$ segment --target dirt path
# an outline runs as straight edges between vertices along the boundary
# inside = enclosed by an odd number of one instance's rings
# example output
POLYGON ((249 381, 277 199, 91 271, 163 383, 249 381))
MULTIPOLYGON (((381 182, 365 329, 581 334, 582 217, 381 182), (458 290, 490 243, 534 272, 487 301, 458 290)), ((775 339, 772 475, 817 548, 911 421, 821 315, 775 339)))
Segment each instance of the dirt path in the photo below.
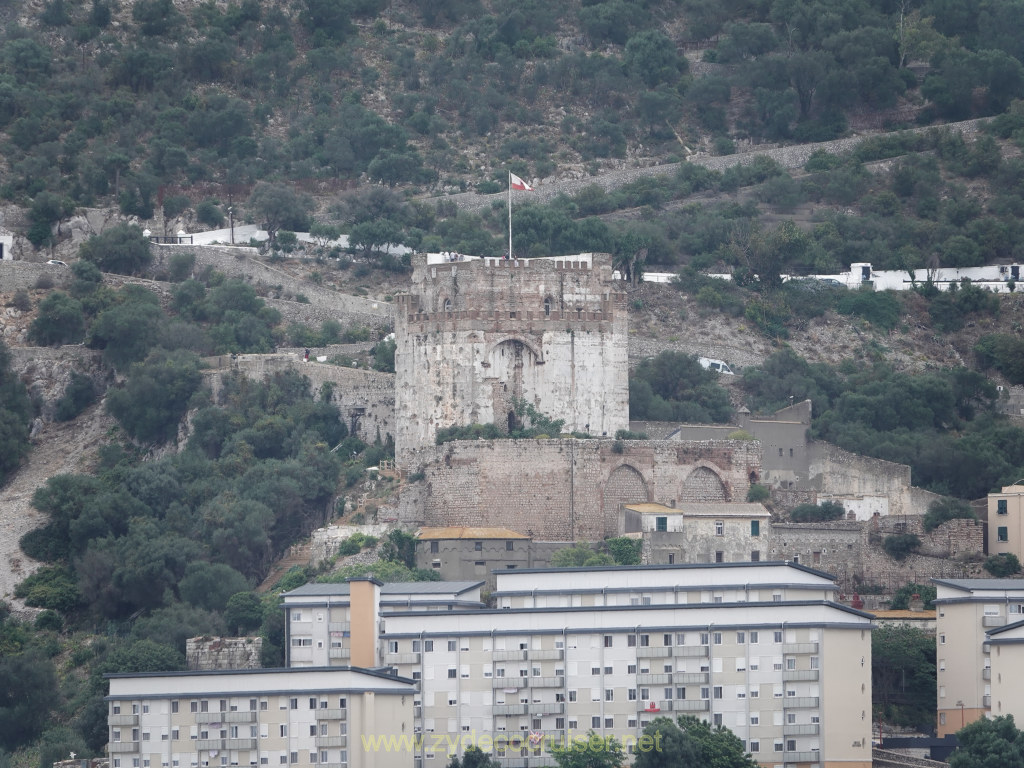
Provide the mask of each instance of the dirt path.
POLYGON ((15 585, 36 570, 41 564, 24 555, 19 548, 19 541, 25 533, 44 524, 46 518, 30 505, 34 493, 50 476, 85 470, 95 457, 96 450, 104 441, 105 434, 114 421, 101 404, 93 406, 72 422, 45 424, 32 439, 32 448, 26 462, 7 485, 0 489, 0 599, 8 602, 16 612, 23 610, 25 605, 12 597, 15 585))

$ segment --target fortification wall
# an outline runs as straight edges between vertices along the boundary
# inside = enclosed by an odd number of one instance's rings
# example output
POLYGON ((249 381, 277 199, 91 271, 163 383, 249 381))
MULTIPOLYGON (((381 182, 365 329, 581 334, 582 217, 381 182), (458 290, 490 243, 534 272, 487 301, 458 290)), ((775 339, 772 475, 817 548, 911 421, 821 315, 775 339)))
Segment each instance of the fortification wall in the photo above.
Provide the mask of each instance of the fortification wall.
POLYGON ((332 385, 331 402, 337 406, 350 431, 367 442, 395 437, 394 374, 311 362, 305 363, 299 355, 255 355, 221 356, 205 359, 210 368, 204 375, 216 398, 222 386, 224 375, 236 372, 258 381, 279 371, 296 370, 309 379, 312 393, 321 393, 325 384, 332 385))
POLYGON ((653 501, 671 505, 678 500, 701 501, 745 500, 751 472, 759 473, 760 459, 756 445, 741 441, 698 441, 687 443, 656 441, 624 441, 618 454, 615 440, 522 440, 459 441, 419 449, 411 455, 410 467, 424 473, 425 489, 418 505, 404 505, 400 513, 406 525, 507 527, 548 541, 595 540, 620 533, 619 504, 653 501))
POLYGON ((924 497, 919 494, 911 493, 911 475, 909 466, 853 454, 829 443, 815 442, 808 445, 809 463, 809 487, 819 493, 832 497, 860 497, 885 496, 889 499, 889 515, 920 514, 927 510, 918 508, 924 497))
POLYGON ((70 283, 71 279, 70 268, 57 265, 49 265, 45 263, 34 263, 22 261, 1 260, 0 265, 0 293, 7 293, 22 289, 28 290, 34 287, 41 276, 46 275, 51 278, 55 287, 64 287, 70 283))
POLYGON ((195 637, 186 640, 186 660, 188 669, 193 671, 247 669, 256 669, 261 667, 262 637, 233 637, 229 638, 213 637, 195 637))

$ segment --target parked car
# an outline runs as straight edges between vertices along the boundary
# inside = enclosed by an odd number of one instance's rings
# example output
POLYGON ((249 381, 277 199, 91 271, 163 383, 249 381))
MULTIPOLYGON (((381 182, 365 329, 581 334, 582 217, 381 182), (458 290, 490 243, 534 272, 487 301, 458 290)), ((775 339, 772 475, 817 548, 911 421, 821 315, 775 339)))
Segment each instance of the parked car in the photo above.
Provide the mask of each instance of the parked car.
POLYGON ((699 363, 705 370, 712 370, 725 375, 734 375, 728 364, 721 360, 701 357, 697 359, 699 363))
POLYGON ((46 262, 49 265, 54 265, 66 267, 69 266, 65 262, 55 259, 51 259, 46 262))

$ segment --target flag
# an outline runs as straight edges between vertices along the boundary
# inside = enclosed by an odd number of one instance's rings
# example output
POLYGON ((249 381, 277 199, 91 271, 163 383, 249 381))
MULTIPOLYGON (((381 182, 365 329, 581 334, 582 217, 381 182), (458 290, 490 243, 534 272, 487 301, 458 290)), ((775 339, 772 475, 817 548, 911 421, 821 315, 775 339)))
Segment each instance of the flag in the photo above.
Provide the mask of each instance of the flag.
POLYGON ((510 189, 522 191, 533 191, 532 187, 514 173, 510 173, 510 189))

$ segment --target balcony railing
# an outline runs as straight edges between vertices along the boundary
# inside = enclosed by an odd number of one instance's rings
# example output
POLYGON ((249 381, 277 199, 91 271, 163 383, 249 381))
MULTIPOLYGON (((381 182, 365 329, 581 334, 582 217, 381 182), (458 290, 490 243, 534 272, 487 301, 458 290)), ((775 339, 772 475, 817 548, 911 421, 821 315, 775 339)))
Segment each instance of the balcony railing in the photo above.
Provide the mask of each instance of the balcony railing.
POLYGON ((983 627, 998 627, 1006 624, 1006 617, 1000 616, 983 616, 983 620, 982 623, 983 627))
POLYGON ((638 647, 636 650, 636 654, 637 658, 666 658, 672 655, 672 647, 638 647))
POLYGON ((529 714, 534 715, 564 714, 566 705, 562 702, 541 702, 535 703, 529 705, 529 714))
POLYGON ((512 661, 527 660, 527 650, 501 650, 493 652, 493 661, 512 661))
POLYGON ((819 734, 820 727, 819 724, 788 724, 783 726, 783 736, 790 736, 815 735, 819 734))
POLYGON ((638 685, 660 685, 671 684, 672 680, 672 675, 668 673, 660 674, 653 674, 646 673, 637 675, 637 681, 638 685))
POLYGON ((697 657, 706 658, 709 654, 709 648, 705 645, 699 646, 675 646, 673 652, 676 657, 697 657))
POLYGON ((337 735, 335 736, 319 736, 315 738, 315 744, 318 749, 327 748, 343 748, 347 747, 347 735, 337 735))
POLYGON ((135 714, 110 714, 107 720, 109 726, 137 726, 139 721, 139 716, 135 714))
POLYGON ((534 688, 539 687, 564 687, 564 677, 559 676, 557 677, 535 677, 529 678, 529 685, 534 688))
POLYGON ((982 676, 984 680, 991 680, 991 668, 987 667, 983 669, 982 676))
POLYGON ((492 706, 492 714, 496 716, 505 716, 526 715, 528 712, 528 704, 516 703, 518 704, 496 704, 492 706))
POLYGON ((518 677, 496 677, 492 678, 492 688, 511 688, 518 689, 526 687, 528 681, 526 677, 516 676, 518 677))
POLYGON ((790 655, 817 654, 819 649, 819 644, 816 642, 808 642, 804 643, 783 643, 783 654, 790 655))
POLYGON ((108 745, 108 750, 110 754, 135 752, 139 751, 139 742, 135 741, 121 741, 119 742, 110 742, 108 745))
POLYGON ((328 720, 347 720, 347 708, 321 708, 316 710, 315 711, 315 718, 317 721, 328 720))
POLYGON ((788 682, 791 681, 817 681, 819 678, 819 670, 785 670, 783 674, 783 680, 788 682))
POLYGON ((332 648, 329 649, 329 659, 349 659, 351 655, 351 648, 332 648))
POLYGON ((234 738, 232 739, 200 739, 196 741, 196 748, 198 751, 209 750, 251 750, 256 748, 257 743, 257 739, 253 738, 234 738))
POLYGON ((419 652, 412 652, 410 653, 386 653, 384 661, 386 665, 396 664, 419 664, 421 655, 419 652))
POLYGON ((822 754, 818 751, 794 751, 783 753, 783 759, 787 764, 792 763, 816 763, 820 761, 822 754))
POLYGON ((350 622, 329 622, 328 627, 328 632, 349 632, 351 626, 350 622))
POLYGON ((539 650, 532 650, 528 652, 528 660, 560 660, 564 659, 564 649, 547 649, 539 650))
POLYGON ((676 672, 673 676, 674 682, 678 684, 689 684, 707 683, 709 680, 709 673, 705 672, 690 673, 682 672, 676 672))
POLYGON ((201 724, 224 723, 253 723, 257 722, 257 715, 256 711, 246 710, 244 711, 236 711, 202 712, 196 713, 196 723, 201 724))
POLYGON ((674 701, 673 711, 680 712, 705 711, 709 711, 709 700, 705 699, 678 699, 674 701))
POLYGON ((819 697, 786 697, 784 700, 784 707, 788 709, 799 708, 817 708, 819 705, 819 697))

